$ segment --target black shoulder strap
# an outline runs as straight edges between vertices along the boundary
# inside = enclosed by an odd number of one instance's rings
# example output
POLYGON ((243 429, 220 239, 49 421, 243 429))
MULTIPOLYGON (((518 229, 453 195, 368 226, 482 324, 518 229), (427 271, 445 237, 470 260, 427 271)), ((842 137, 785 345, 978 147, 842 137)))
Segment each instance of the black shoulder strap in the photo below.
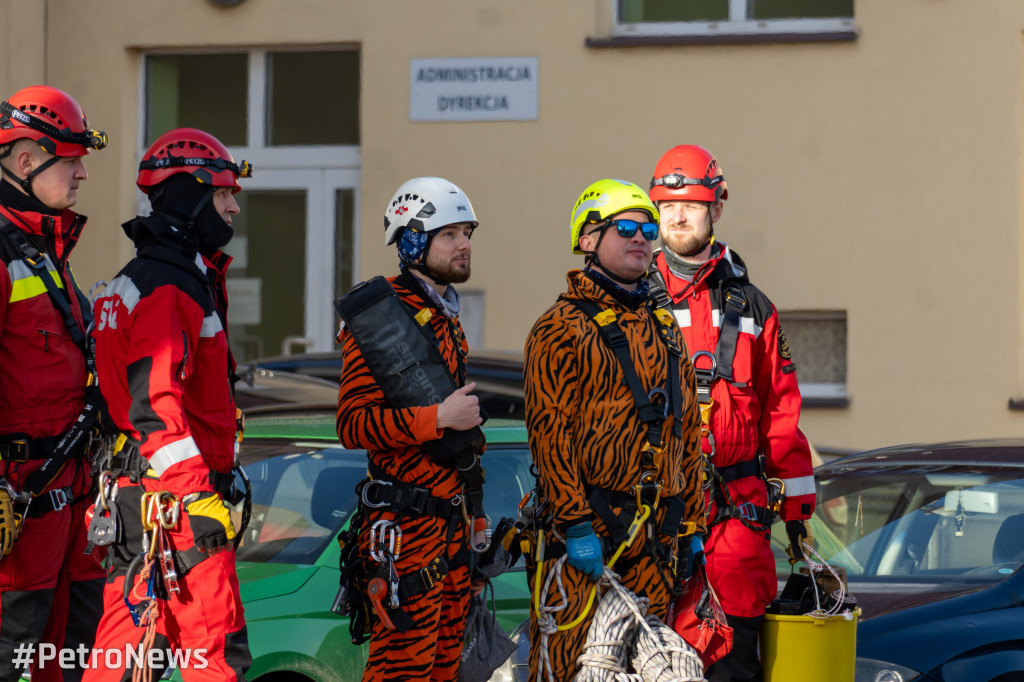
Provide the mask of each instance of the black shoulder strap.
MULTIPOLYGON (((53 304, 62 315, 73 341, 84 353, 90 366, 88 370, 93 371, 85 330, 80 327, 73 314, 70 297, 72 293, 58 288, 46 266, 46 257, 26 237, 24 233, 8 221, 0 218, 0 231, 14 246, 28 265, 43 282, 53 304)), ((88 300, 72 281, 68 286, 73 289, 73 294, 78 297, 79 304, 86 327, 91 323, 91 311, 88 300)))
POLYGON ((718 342, 715 353, 717 364, 717 371, 716 376, 730 382, 734 382, 733 369, 733 362, 735 357, 742 315, 748 306, 748 302, 741 286, 735 281, 726 280, 721 286, 723 315, 718 342))
MULTIPOLYGON (((396 408, 434 405, 441 402, 456 390, 456 382, 443 359, 431 332, 423 329, 429 318, 418 319, 396 293, 390 282, 378 276, 357 285, 335 302, 335 307, 360 350, 369 371, 390 405, 396 408)), ((445 428, 441 438, 423 443, 422 447, 436 463, 458 469, 465 483, 475 518, 483 518, 482 501, 483 472, 478 461, 486 442, 482 429, 478 426, 464 431, 445 428)))
POLYGON ((656 308, 670 309, 673 307, 671 297, 668 292, 666 283, 661 273, 657 268, 655 259, 648 270, 647 277, 651 297, 654 301, 656 308))
MULTIPOLYGON (((659 387, 652 388, 649 392, 645 391, 629 352, 628 341, 616 321, 614 312, 609 309, 603 309, 593 301, 563 297, 562 299, 577 308, 588 318, 595 322, 604 342, 613 352, 620 365, 641 421, 648 426, 647 439, 652 448, 662 448, 661 428, 677 399, 680 404, 678 410, 681 415, 681 397, 678 385, 678 369, 679 351, 670 354, 667 382, 668 391, 659 387), (652 396, 660 397, 660 404, 656 406, 652 400, 652 396)), ((662 324, 656 320, 659 328, 662 324)))

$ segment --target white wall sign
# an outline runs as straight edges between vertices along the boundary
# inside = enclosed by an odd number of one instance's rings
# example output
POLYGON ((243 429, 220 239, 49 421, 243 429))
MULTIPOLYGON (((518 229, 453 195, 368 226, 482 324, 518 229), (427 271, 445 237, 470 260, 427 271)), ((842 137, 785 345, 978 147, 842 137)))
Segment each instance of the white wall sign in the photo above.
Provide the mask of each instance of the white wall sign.
POLYGON ((258 325, 262 323, 261 306, 261 292, 262 278, 253 278, 231 277, 226 280, 227 291, 230 303, 228 313, 228 323, 232 325, 258 325))
POLYGON ((504 58, 412 59, 410 63, 410 120, 414 122, 443 121, 489 121, 534 120, 538 119, 538 59, 527 57, 504 58))

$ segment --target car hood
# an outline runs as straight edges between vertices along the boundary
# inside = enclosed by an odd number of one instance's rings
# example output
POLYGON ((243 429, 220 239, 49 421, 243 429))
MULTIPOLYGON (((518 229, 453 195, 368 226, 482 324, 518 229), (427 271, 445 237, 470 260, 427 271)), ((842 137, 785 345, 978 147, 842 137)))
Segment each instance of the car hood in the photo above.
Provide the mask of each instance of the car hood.
POLYGON ((291 594, 295 592, 305 584, 316 570, 316 565, 298 565, 282 563, 257 563, 240 561, 237 565, 237 574, 240 586, 241 598, 244 603, 291 594))
MULTIPOLYGON (((934 590, 925 590, 912 594, 901 594, 884 592, 885 585, 873 585, 871 591, 855 591, 857 585, 851 584, 850 589, 856 597, 862 611, 861 624, 858 628, 858 640, 862 642, 927 623, 945 620, 951 620, 960 616, 1019 605, 1021 599, 1008 581, 993 584, 979 585, 936 585, 934 590)), ((898 585, 894 584, 892 589, 898 589, 898 585)))

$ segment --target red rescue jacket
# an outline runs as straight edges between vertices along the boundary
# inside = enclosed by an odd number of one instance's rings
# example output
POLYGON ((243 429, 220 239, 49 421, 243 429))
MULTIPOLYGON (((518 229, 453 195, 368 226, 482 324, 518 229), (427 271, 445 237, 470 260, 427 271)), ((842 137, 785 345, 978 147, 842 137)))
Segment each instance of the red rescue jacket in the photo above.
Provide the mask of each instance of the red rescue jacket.
MULTIPOLYGON (((783 479, 787 496, 780 515, 786 520, 808 519, 814 510, 815 490, 809 446, 798 426, 801 402, 795 369, 775 307, 768 298, 750 282, 744 262, 724 244, 718 241, 711 258, 699 268, 692 283, 670 272, 663 253, 657 252, 654 263, 665 282, 689 352, 707 351, 715 354, 722 326, 725 292, 731 287, 739 287, 747 304, 740 318, 731 382, 718 377, 712 385, 710 427, 716 445, 713 463, 716 467, 726 467, 755 458, 761 452, 765 457, 766 477, 783 479)), ((776 592, 774 561, 764 536, 732 520, 714 526, 708 545, 709 567, 727 613, 739 616, 759 616, 776 592)), ((750 503, 764 507, 767 502, 766 486, 760 478, 751 475, 728 483, 729 492, 736 504, 750 503)), ((718 511, 712 508, 710 519, 718 511)))
POLYGON ((213 491, 209 472, 229 473, 233 465, 237 424, 232 382, 235 366, 229 350, 226 328, 227 297, 224 277, 231 258, 219 251, 210 259, 196 253, 169 224, 157 216, 137 218, 122 226, 137 246, 137 256, 126 265, 95 302, 96 365, 102 391, 116 426, 140 445, 140 453, 147 458, 166 489, 179 496, 199 491, 213 491))
MULTIPOLYGON (((73 341, 64 317, 49 295, 43 281, 5 237, 0 237, 4 244, 2 255, 4 267, 0 268, 0 435, 18 433, 33 439, 62 435, 83 410, 87 371, 84 352, 73 341)), ((65 292, 71 292, 70 301, 74 318, 83 333, 87 326, 88 310, 83 311, 79 301, 80 293, 72 275, 68 258, 84 227, 87 218, 69 210, 53 215, 14 210, 0 203, 0 221, 9 222, 26 234, 33 245, 45 254, 47 271, 65 292)))

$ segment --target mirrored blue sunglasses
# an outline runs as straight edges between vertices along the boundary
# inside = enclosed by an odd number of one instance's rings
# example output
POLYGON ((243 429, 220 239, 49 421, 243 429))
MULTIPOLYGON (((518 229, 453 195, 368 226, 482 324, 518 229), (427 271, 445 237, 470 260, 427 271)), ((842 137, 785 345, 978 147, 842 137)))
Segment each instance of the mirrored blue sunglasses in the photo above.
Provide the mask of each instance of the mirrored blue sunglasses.
POLYGON ((626 219, 620 219, 609 221, 609 227, 615 227, 616 231, 622 237, 628 239, 633 237, 639 229, 646 240, 653 241, 658 238, 658 225, 650 222, 642 222, 626 219))

